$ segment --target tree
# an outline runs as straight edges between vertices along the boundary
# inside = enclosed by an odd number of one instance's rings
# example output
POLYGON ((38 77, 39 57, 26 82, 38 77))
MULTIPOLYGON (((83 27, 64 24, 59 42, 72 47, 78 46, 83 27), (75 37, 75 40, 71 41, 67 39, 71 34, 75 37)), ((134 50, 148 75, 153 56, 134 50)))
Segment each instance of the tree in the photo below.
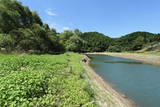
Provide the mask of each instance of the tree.
MULTIPOLYGON (((157 35, 159 34, 155 34, 147 32, 134 32, 130 34, 128 34, 119 38, 113 39, 111 45, 109 46, 114 46, 114 48, 116 48, 118 46, 119 49, 118 50, 120 49, 120 51, 135 51, 140 50, 148 44, 150 44, 154 42, 158 42, 160 39, 159 40, 160 36, 157 35)), ((113 49, 116 50, 117 50, 117 49, 113 49)), ((110 48, 109 50, 111 50, 110 48)))
POLYGON ((106 51, 106 50, 110 44, 111 38, 108 37, 103 34, 96 32, 85 32, 87 33, 83 33, 82 36, 81 36, 84 41, 85 41, 82 48, 84 49, 81 51, 86 52, 99 52, 106 51))
POLYGON ((81 52, 81 48, 83 41, 78 35, 75 34, 68 39, 70 40, 67 40, 66 45, 66 50, 68 51, 81 52))
POLYGON ((4 34, 0 34, 0 50, 4 50, 8 52, 11 52, 13 49, 13 43, 14 43, 11 36, 9 35, 4 34))
POLYGON ((83 42, 82 37, 81 39, 81 35, 82 33, 78 30, 76 30, 72 32, 73 31, 66 30, 66 32, 65 30, 63 34, 62 32, 59 36, 60 40, 60 43, 64 45, 66 51, 82 52, 81 51, 81 46, 83 42))

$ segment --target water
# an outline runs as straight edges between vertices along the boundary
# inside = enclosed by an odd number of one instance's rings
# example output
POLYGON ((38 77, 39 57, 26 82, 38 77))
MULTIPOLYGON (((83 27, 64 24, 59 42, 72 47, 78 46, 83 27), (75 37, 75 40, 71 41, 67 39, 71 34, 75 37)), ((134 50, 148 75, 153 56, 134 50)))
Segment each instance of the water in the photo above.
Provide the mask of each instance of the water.
POLYGON ((112 84, 114 88, 125 94, 131 99, 140 107, 160 107, 160 66, 156 66, 147 64, 145 64, 139 61, 121 58, 109 56, 101 55, 89 55, 92 59, 91 65, 100 76, 105 80, 112 84))

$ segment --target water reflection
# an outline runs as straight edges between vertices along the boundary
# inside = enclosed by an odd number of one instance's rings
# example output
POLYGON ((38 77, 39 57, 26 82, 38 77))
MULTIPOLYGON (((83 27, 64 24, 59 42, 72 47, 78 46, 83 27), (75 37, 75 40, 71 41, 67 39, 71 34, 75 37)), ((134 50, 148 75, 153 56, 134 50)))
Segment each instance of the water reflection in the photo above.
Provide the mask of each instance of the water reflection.
POLYGON ((107 62, 103 62, 105 63, 118 64, 118 63, 127 64, 145 64, 142 62, 136 62, 124 61, 105 61, 107 62))
POLYGON ((123 93, 124 93, 130 98, 136 102, 140 107, 160 107, 160 66, 157 66, 146 64, 142 62, 136 60, 132 60, 123 58, 115 57, 100 55, 89 55, 92 59, 91 64, 97 73, 105 80, 109 82, 117 89, 123 93))

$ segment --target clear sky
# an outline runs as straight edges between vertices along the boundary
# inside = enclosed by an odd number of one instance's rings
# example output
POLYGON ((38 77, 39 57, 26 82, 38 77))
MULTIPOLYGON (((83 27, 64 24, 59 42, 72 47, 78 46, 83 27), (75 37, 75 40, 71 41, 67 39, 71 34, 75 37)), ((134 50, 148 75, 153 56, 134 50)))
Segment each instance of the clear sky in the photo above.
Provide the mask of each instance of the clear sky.
POLYGON ((28 6, 33 10, 37 11, 44 22, 48 24, 52 27, 56 28, 58 32, 68 29, 72 30, 77 28, 81 30, 83 32, 93 31, 97 31, 105 34, 111 37, 119 37, 126 34, 137 31, 146 31, 154 33, 160 33, 160 0, 18 0, 20 1, 26 6, 28 6))

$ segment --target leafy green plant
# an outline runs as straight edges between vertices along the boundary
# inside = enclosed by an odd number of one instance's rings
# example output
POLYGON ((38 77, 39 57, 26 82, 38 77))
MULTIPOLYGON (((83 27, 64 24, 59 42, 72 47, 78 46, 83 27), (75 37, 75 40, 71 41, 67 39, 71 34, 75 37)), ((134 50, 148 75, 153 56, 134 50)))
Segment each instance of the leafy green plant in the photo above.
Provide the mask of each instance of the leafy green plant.
POLYGON ((82 78, 81 74, 85 73, 80 62, 80 59, 84 56, 79 54, 71 53, 65 53, 67 54, 59 55, 6 55, 0 54, 0 106, 4 106, 9 107, 7 106, 16 107, 22 106, 24 107, 28 106, 33 107, 49 107, 51 106, 70 107, 86 106, 93 107, 97 105, 94 103, 88 103, 94 101, 93 94, 88 85, 86 81, 82 78))

